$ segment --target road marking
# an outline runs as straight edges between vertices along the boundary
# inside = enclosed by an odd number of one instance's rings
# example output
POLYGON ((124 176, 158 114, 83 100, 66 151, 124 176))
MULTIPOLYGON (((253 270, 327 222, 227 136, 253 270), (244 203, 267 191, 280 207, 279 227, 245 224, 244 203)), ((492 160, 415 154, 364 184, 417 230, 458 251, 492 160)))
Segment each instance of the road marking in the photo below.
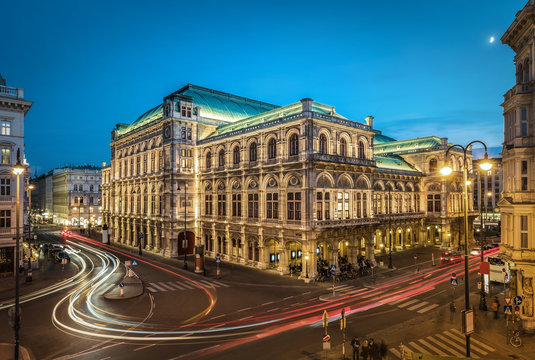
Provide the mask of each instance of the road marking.
POLYGON ((245 311, 251 309, 251 307, 247 307, 249 308, 245 308, 238 310, 236 311, 238 312, 245 311))
POLYGON ((402 302, 407 300, 405 299, 407 298, 402 298, 400 299, 399 299, 395 301, 388 303, 391 305, 397 305, 397 304, 402 302))
POLYGON ((275 311, 280 309, 278 308, 274 308, 272 309, 266 310, 266 312, 270 312, 275 311))
POLYGON ((184 288, 183 288, 179 285, 173 282, 166 282, 167 285, 174 288, 176 290, 184 290, 184 288))
POLYGON ((419 339, 421 340, 418 340, 421 344, 425 346, 429 349, 430 349, 436 353, 443 356, 448 356, 448 354, 434 346, 430 344, 426 341, 423 339, 419 339))
POLYGON ((436 337, 447 343, 451 346, 461 351, 465 351, 465 347, 456 342, 451 340, 440 334, 436 334, 436 337))
POLYGON ((172 291, 176 290, 176 289, 170 286, 163 282, 159 282, 158 284, 162 287, 167 288, 165 289, 170 290, 172 291))
POLYGON ((213 280, 212 282, 215 284, 217 284, 224 287, 229 287, 231 286, 217 281, 213 280))
POLYGON ((443 349, 452 353, 453 353, 453 355, 461 357, 463 356, 463 353, 459 352, 443 343, 436 339, 431 336, 428 336, 427 339, 443 349))
POLYGON ((412 348, 416 349, 418 352, 423 353, 427 353, 429 352, 414 342, 410 342, 409 344, 411 347, 412 348))
POLYGON ((239 321, 251 318, 254 316, 252 315, 250 316, 248 316, 240 319, 239 321))
POLYGON ((418 308, 429 304, 428 302, 424 301, 421 302, 408 308, 407 309, 407 310, 412 311, 418 308))
POLYGON ((432 304, 424 308, 417 311, 417 312, 421 314, 422 313, 424 313, 439 306, 438 304, 432 304))
POLYGON ((269 301, 271 302, 267 302, 260 305, 262 306, 267 305, 274 303, 274 301, 269 301))
POLYGON ((155 283, 151 283, 148 285, 154 288, 159 291, 166 291, 168 290, 164 288, 155 283))
POLYGON ((199 354, 206 351, 220 346, 219 344, 206 348, 202 349, 186 354, 176 357, 168 359, 171 360, 175 360, 180 359, 186 357, 192 357, 196 354, 199 354))
MULTIPOLYGON (((487 352, 481 348, 475 345, 476 343, 483 344, 472 338, 471 339, 471 343, 472 341, 471 348, 471 349, 478 353, 479 353, 484 356, 489 354, 487 352), (473 341, 474 340, 476 341, 473 341)), ((451 329, 450 331, 456 334, 458 334, 462 336, 465 336, 461 332, 455 329, 451 329)))
POLYGON ((283 301, 286 300, 293 298, 293 296, 288 296, 290 297, 286 297, 282 299, 283 301))
POLYGON ((189 289, 194 289, 195 287, 189 284, 185 283, 181 283, 181 286, 183 286, 189 289))
POLYGON ((414 303, 419 301, 418 299, 415 299, 411 300, 402 304, 398 305, 398 307, 402 308, 410 305, 414 303))
POLYGON ((151 292, 156 292, 159 291, 149 286, 145 287, 151 292))

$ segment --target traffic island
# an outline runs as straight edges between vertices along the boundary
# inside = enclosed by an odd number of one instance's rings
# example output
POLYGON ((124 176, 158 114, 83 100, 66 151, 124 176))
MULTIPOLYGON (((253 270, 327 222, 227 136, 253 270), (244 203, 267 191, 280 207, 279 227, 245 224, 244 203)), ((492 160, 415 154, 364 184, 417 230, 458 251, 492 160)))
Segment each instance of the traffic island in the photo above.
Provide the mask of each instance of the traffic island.
MULTIPOLYGON (((0 343, 0 359, 11 360, 14 358, 14 344, 10 343, 0 343)), ((34 360, 35 358, 31 352, 25 347, 21 345, 19 345, 19 359, 22 360, 34 360)))
POLYGON ((138 277, 133 271, 129 270, 130 273, 123 278, 122 282, 118 284, 105 294, 104 293, 104 298, 108 300, 113 300, 130 299, 142 295, 144 291, 142 281, 138 277))

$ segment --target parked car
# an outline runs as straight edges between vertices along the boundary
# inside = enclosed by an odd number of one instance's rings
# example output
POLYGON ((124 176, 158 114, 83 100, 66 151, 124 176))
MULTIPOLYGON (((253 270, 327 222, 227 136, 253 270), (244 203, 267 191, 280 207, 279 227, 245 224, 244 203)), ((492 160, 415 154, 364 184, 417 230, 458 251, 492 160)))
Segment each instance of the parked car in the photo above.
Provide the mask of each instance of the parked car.
POLYGON ((462 260, 462 255, 458 253, 455 251, 445 251, 442 253, 441 260, 443 264, 450 263, 454 263, 461 262, 462 260))

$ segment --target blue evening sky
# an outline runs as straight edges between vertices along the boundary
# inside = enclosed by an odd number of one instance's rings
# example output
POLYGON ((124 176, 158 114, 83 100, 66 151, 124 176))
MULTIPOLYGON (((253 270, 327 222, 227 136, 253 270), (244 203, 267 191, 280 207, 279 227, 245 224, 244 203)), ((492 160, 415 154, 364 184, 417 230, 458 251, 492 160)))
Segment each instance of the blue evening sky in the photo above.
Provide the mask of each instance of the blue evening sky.
POLYGON ((334 106, 340 114, 360 122, 368 115, 374 115, 376 128, 397 139, 434 135, 464 144, 475 139, 483 140, 490 146, 500 146, 503 137, 502 96, 514 83, 513 51, 498 40, 528 0, 368 1, 51 1, 3 1, 0 5, 2 32, 0 71, 9 86, 25 88, 25 98, 34 103, 26 118, 26 156, 32 167, 40 173, 65 164, 98 164, 109 159, 110 132, 117 122, 130 123, 148 109, 160 103, 163 97, 187 83, 191 83, 280 105, 290 104, 306 97, 334 106), (491 35, 497 40, 489 43, 491 35))

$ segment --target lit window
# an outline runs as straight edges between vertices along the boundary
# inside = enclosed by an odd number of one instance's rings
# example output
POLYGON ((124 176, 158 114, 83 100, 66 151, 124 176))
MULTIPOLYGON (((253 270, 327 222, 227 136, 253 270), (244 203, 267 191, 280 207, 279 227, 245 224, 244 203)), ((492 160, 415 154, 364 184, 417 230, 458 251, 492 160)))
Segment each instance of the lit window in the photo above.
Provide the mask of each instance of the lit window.
POLYGON ((11 133, 11 123, 10 121, 2 120, 1 123, 1 134, 4 135, 10 135, 11 133))
POLYGON ((1 151, 1 163, 4 164, 10 164, 11 162, 11 150, 7 148, 2 148, 1 151))

